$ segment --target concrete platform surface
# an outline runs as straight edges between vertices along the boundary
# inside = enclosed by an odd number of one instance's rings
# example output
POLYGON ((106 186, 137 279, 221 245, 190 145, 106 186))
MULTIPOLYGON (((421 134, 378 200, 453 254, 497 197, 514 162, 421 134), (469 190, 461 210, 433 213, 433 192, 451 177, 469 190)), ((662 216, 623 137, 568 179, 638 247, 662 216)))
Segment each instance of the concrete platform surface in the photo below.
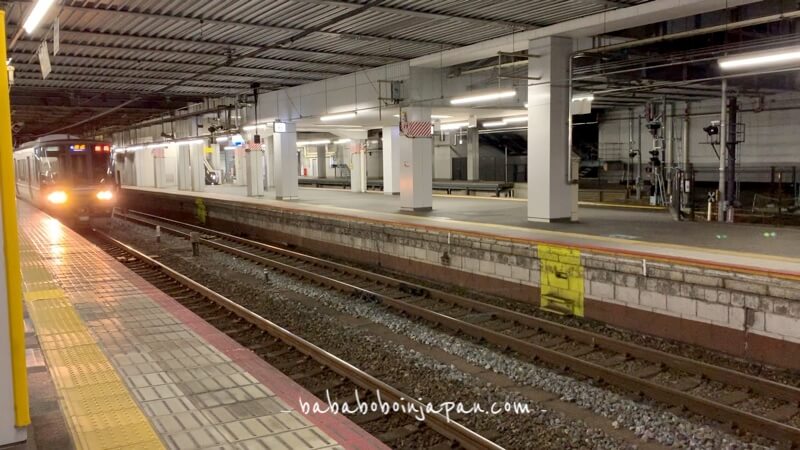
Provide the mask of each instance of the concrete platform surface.
MULTIPOLYGON (((19 205, 21 248, 25 304, 48 371, 55 387, 55 399, 32 399, 34 405, 49 401, 50 407, 60 407, 76 448, 180 449, 197 448, 254 449, 337 448, 381 448, 383 444, 341 415, 304 416, 295 409, 298 399, 314 400, 312 395, 255 355, 131 272, 126 267, 54 219, 24 203, 19 205)), ((32 394, 47 392, 37 388, 32 394)))
POLYGON ((619 253, 639 255, 645 258, 661 258, 698 262, 704 264, 772 272, 800 276, 800 229, 744 224, 727 224, 700 222, 676 222, 665 211, 634 208, 581 207, 579 211, 580 221, 576 223, 538 223, 526 221, 527 200, 443 195, 434 195, 432 212, 401 212, 399 197, 376 192, 358 193, 336 189, 300 188, 298 201, 275 201, 274 192, 268 192, 262 197, 247 197, 244 186, 205 186, 205 192, 178 191, 175 187, 160 189, 136 187, 124 187, 129 193, 138 190, 229 200, 309 212, 343 215, 355 218, 476 233, 619 253))

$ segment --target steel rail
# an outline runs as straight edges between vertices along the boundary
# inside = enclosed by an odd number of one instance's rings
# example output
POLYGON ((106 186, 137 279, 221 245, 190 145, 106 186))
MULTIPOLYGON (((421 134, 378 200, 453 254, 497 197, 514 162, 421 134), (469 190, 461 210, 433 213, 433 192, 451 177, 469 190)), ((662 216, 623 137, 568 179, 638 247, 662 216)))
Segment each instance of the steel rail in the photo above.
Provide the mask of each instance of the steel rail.
MULTIPOLYGON (((349 363, 225 297, 190 278, 185 276, 128 245, 98 230, 94 230, 97 236, 129 253, 139 260, 149 265, 190 289, 200 294, 256 327, 286 343, 300 352, 305 354, 366 390, 377 392, 392 402, 412 404, 422 411, 426 411, 426 405, 408 395, 370 375, 349 363)), ((467 449, 484 450, 503 450, 503 448, 473 431, 441 414, 432 411, 426 413, 425 424, 443 436, 457 442, 467 449)), ((409 411, 408 416, 415 417, 409 411)))
MULTIPOLYGON (((405 281, 335 262, 202 227, 133 210, 130 213, 147 217, 229 240, 302 260, 309 263, 364 277, 372 281, 420 293, 435 299, 483 312, 533 328, 571 339, 584 344, 609 350, 641 359, 657 364, 662 364, 672 369, 687 372, 778 399, 800 404, 800 388, 776 382, 741 372, 608 337, 601 334, 572 327, 548 320, 456 295, 440 290, 405 281)), ((189 237, 185 233, 175 230, 176 236, 189 237)), ((141 221, 146 224, 152 226, 157 224, 147 221, 141 221)), ((128 219, 137 220, 127 215, 128 219)))
MULTIPOLYGON (((537 359, 559 367, 565 368, 665 403, 682 407, 724 423, 733 423, 743 428, 774 439, 795 444, 800 443, 800 429, 711 400, 668 387, 535 344, 491 330, 364 288, 207 239, 203 238, 200 242, 213 248, 352 294, 358 294, 381 302, 395 309, 537 359)), ((133 213, 269 251, 317 265, 325 265, 334 270, 361 276, 368 276, 374 281, 390 284, 426 295, 436 295, 478 310, 483 310, 535 328, 574 338, 578 341, 699 375, 797 404, 800 397, 800 389, 682 357, 616 340, 594 333, 569 328, 559 324, 442 292, 358 269, 209 229, 132 210, 133 213)), ((182 237, 188 237, 188 233, 166 227, 161 228, 182 237)), ((153 226, 158 224, 126 215, 126 217, 153 226)))

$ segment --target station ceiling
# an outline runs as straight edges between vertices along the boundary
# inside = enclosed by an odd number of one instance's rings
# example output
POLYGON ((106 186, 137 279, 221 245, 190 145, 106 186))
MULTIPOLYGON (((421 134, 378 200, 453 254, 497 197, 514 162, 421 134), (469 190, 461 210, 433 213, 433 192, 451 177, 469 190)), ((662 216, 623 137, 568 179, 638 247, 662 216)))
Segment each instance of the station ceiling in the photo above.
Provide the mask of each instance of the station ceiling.
POLYGON ((21 135, 32 137, 85 121, 67 132, 85 132, 97 127, 131 123, 203 98, 251 92, 250 83, 259 82, 264 90, 280 89, 433 53, 608 10, 647 2, 643 0, 224 0, 62 0, 44 23, 50 25, 57 13, 60 21, 60 53, 52 59, 53 72, 43 81, 35 52, 43 39, 48 38, 52 55, 52 27, 43 24, 32 37, 20 30, 32 1, 6 1, 7 37, 16 72, 12 96, 13 118, 21 135), (100 118, 87 120, 116 106, 120 108, 100 118))

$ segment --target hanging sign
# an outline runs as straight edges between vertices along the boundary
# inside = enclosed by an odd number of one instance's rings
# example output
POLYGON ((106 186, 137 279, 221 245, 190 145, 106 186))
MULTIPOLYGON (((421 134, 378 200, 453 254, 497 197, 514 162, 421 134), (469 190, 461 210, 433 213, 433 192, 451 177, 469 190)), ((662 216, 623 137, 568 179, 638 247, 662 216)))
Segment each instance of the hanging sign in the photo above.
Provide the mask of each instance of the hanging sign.
POLYGON ((53 37, 53 42, 54 56, 58 55, 60 48, 60 24, 59 19, 60 18, 56 17, 54 22, 53 37))
POLYGON ((51 66, 48 51, 47 42, 43 41, 38 50, 38 56, 40 64, 43 79, 47 78, 51 71, 51 66))

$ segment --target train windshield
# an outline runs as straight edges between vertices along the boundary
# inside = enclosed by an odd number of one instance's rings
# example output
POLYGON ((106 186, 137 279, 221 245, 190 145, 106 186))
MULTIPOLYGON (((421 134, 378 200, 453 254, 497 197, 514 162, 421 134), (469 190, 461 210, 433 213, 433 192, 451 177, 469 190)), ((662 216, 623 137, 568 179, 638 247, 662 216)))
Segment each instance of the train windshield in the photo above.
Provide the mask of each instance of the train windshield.
POLYGON ((110 152, 98 151, 92 151, 91 146, 83 144, 60 146, 49 146, 41 149, 41 155, 39 159, 39 171, 41 179, 53 182, 65 182, 77 186, 97 184, 107 182, 110 178, 110 152))

